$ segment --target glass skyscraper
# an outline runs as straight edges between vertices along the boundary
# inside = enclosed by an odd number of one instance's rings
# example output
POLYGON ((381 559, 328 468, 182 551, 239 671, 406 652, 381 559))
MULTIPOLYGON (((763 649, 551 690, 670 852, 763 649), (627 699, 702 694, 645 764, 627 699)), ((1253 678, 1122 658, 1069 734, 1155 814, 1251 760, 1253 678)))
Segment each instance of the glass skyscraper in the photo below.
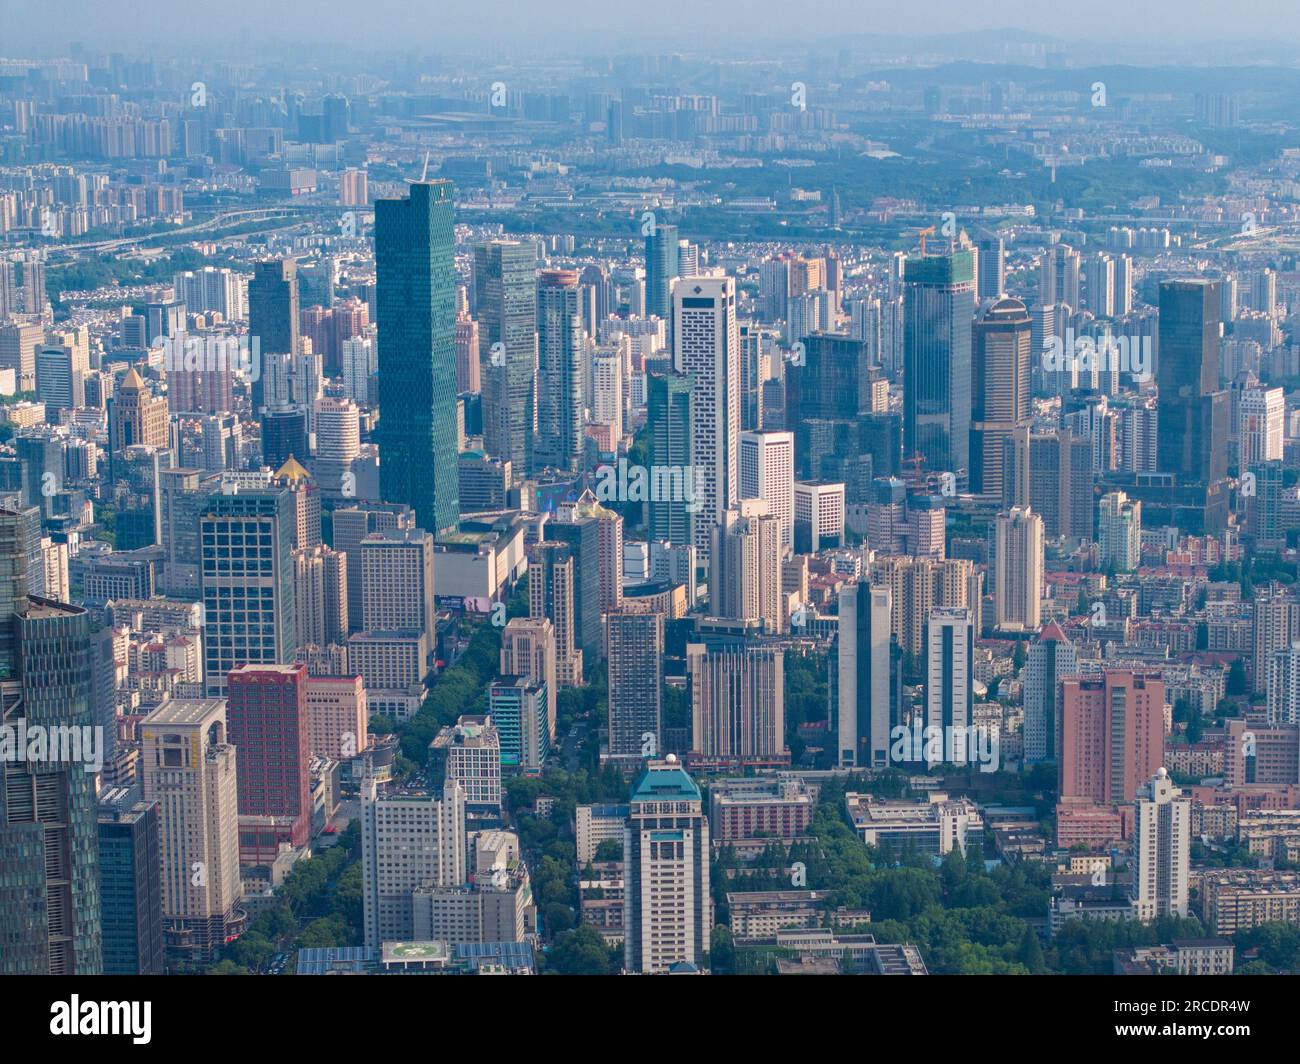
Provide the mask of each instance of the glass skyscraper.
POLYGON ((966 250, 950 254, 909 258, 904 267, 904 460, 909 460, 920 454, 925 470, 958 473, 969 469, 968 453, 971 410, 971 335, 975 290, 974 254, 966 250))
POLYGON ((456 398, 455 281, 452 182, 440 180, 412 184, 407 198, 375 201, 375 236, 377 275, 377 320, 380 338, 378 389, 382 421, 378 431, 381 451, 380 488, 384 500, 412 505, 420 525, 438 534, 455 529, 459 514, 456 398))

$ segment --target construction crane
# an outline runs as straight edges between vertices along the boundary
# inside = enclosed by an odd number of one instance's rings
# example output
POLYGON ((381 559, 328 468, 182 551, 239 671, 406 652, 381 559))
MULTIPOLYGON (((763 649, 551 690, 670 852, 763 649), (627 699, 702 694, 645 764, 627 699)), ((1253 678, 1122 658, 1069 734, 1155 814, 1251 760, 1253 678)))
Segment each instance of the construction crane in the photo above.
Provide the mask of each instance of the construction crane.
POLYGON ((926 253, 926 236, 936 233, 936 227, 931 226, 919 231, 920 252, 923 257, 926 253))

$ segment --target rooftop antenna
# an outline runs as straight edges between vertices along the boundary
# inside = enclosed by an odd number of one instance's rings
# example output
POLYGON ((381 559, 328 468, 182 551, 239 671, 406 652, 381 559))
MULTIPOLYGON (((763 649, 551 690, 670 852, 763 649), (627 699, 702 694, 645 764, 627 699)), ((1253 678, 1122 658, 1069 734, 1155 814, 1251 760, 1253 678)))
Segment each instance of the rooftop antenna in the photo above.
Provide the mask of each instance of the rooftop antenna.
POLYGON ((421 181, 423 184, 427 179, 427 172, 429 163, 430 151, 426 150, 423 166, 421 181))

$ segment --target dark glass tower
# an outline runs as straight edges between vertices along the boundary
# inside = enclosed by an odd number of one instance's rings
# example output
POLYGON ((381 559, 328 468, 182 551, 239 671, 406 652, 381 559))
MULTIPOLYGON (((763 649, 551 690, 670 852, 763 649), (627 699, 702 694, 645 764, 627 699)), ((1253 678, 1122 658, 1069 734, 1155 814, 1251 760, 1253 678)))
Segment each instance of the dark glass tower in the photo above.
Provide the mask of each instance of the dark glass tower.
POLYGON ((1207 485, 1222 480, 1227 472, 1228 395, 1218 388, 1218 351, 1220 336, 1220 298, 1218 281, 1196 280, 1163 281, 1159 290, 1157 465, 1159 472, 1174 474, 1180 482, 1207 485))
POLYGON ((666 321, 671 321, 671 280, 679 275, 679 239, 677 226, 671 225, 658 225, 645 238, 645 312, 647 316, 654 315, 666 321))
POLYGON ((968 453, 971 406, 971 330, 975 294, 974 257, 968 250, 945 255, 908 258, 904 271, 904 456, 906 461, 919 454, 926 470, 957 472, 969 469, 968 453))
POLYGON ((538 430, 534 452, 535 468, 552 467, 561 470, 574 470, 582 454, 583 363, 582 334, 577 271, 548 269, 539 276, 537 292, 538 366, 538 430))
POLYGON ((538 312, 535 244, 512 241, 494 241, 474 248, 475 307, 479 318, 482 358, 485 448, 495 457, 510 460, 516 472, 533 470, 537 416, 538 312))
POLYGON ((102 970, 101 918, 94 772, 104 747, 96 733, 91 703, 90 615, 82 608, 26 595, 26 555, 23 514, 0 509, 0 627, 4 632, 5 673, 0 678, 0 719, 17 734, 24 734, 24 757, 0 759, 0 974, 99 974, 102 970), (47 740, 42 751, 30 745, 38 727, 47 740))
MULTIPOLYGON (((688 375, 652 374, 647 377, 647 421, 650 433, 649 451, 651 466, 687 470, 693 467, 692 449, 693 445, 694 395, 692 378, 688 375)), ((684 545, 694 542, 694 515, 685 499, 652 499, 646 500, 649 540, 684 545)))
POLYGON ((252 405, 255 415, 263 406, 269 355, 293 355, 297 353, 300 323, 298 279, 295 259, 284 259, 256 263, 248 289, 248 310, 250 345, 255 339, 261 356, 252 381, 252 405))
POLYGON ((420 525, 439 534, 455 529, 459 512, 456 424, 455 283, 452 182, 442 180, 411 184, 408 198, 376 201, 377 322, 381 338, 378 381, 381 422, 379 436, 381 450, 380 487, 384 500, 412 505, 420 525))
POLYGON ((104 974, 133 975, 162 975, 164 968, 162 901, 162 874, 158 803, 145 800, 141 787, 115 787, 102 796, 98 810, 98 841, 101 880, 104 974))

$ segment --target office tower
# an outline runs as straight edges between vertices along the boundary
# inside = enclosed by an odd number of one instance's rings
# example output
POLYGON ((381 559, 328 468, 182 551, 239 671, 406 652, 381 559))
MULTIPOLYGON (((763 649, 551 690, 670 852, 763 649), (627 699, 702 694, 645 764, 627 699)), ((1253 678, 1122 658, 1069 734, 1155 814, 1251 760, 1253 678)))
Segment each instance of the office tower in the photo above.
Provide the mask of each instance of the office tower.
POLYGON ((578 499, 560 504, 556 511, 556 517, 545 526, 553 537, 577 544, 582 549, 586 549, 590 541, 590 527, 586 522, 594 522, 596 531, 597 575, 597 616, 621 608, 623 598, 622 589, 624 574, 624 520, 620 514, 599 504, 591 490, 585 490, 578 499))
POLYGON ((662 691, 663 687, 664 621, 662 614, 615 611, 607 616, 609 694, 608 699, 609 755, 616 758, 658 757, 663 751, 662 691))
POLYGON ((695 399, 691 377, 676 374, 666 375, 653 374, 647 377, 647 422, 649 430, 649 455, 652 468, 679 471, 681 485, 691 484, 692 497, 670 498, 651 498, 646 502, 648 535, 650 540, 681 544, 694 544, 695 509, 694 494, 698 481, 694 474, 693 444, 694 438, 695 399))
POLYGON ((1057 244, 1048 248, 1044 254, 1042 272, 1040 278, 1038 303, 1043 304, 1064 304, 1073 310, 1081 308, 1081 294, 1080 277, 1081 255, 1069 245, 1057 244))
MULTIPOLYGON (((1175 475, 1179 484, 1198 485, 1207 511, 1214 503, 1214 492, 1227 474, 1228 394, 1218 389, 1218 354, 1220 338, 1219 297, 1217 282, 1201 280, 1163 281, 1160 286, 1159 355, 1156 375, 1159 399, 1158 434, 1158 471, 1175 475)), ((1207 513, 1210 531, 1221 524, 1207 513)))
POLYGON ((227 673, 242 664, 288 664, 296 652, 296 606, 294 589, 293 538, 295 525, 292 492, 270 487, 209 495, 199 517, 201 551, 200 584, 205 620, 205 681, 209 695, 224 695, 227 673))
POLYGON ((489 715, 467 715, 458 718, 456 724, 442 729, 430 747, 430 777, 435 786, 442 786, 449 780, 457 783, 464 790, 466 807, 500 813, 502 804, 500 737, 489 715))
POLYGON ((710 869, 709 827, 698 788, 671 753, 663 761, 652 761, 631 790, 623 843, 625 898, 624 968, 631 973, 664 973, 677 964, 701 966, 711 938, 713 919, 709 877, 710 869))
POLYGON ((485 449, 496 458, 509 459, 516 470, 523 472, 534 470, 534 440, 537 428, 537 313, 536 246, 531 243, 498 240, 474 247, 475 306, 480 329, 485 449))
POLYGON ((455 780, 448 780, 438 794, 405 790, 383 793, 374 777, 362 783, 361 821, 363 914, 365 945, 376 948, 384 941, 410 941, 413 937, 412 893, 426 883, 440 887, 458 886, 466 881, 465 794, 455 780))
POLYGON ((738 492, 739 384, 739 343, 736 316, 734 278, 709 277, 677 280, 672 286, 674 370, 691 375, 694 395, 692 452, 696 471, 696 487, 702 497, 696 500, 695 544, 702 558, 708 558, 712 528, 735 502, 738 492))
POLYGON ((36 387, 36 354, 44 342, 44 330, 40 325, 12 323, 0 327, 0 368, 12 368, 15 372, 18 391, 34 391, 36 387))
POLYGON ((1283 514, 1284 475, 1282 461, 1256 463, 1245 471, 1253 479, 1254 493, 1245 495, 1246 510, 1245 535, 1252 549, 1259 551, 1280 552, 1285 548, 1287 536, 1287 523, 1283 514))
POLYGON ((1133 843, 1133 870, 1130 888, 1134 919, 1147 923, 1160 918, 1188 918, 1188 906, 1192 800, 1174 785, 1163 765, 1141 789, 1134 802, 1133 843))
POLYGON ((583 332, 578 300, 578 273, 572 270, 545 270, 539 275, 537 283, 537 419, 538 423, 534 454, 535 469, 575 470, 581 458, 583 445, 583 332))
POLYGON ((90 369, 87 353, 77 345, 55 343, 40 346, 36 355, 36 383, 37 399, 45 405, 47 418, 54 419, 59 411, 76 409, 85 406, 85 379, 90 369))
POLYGON ((306 411, 290 407, 265 410, 261 418, 262 464, 278 470, 291 459, 307 459, 309 454, 308 431, 308 420, 306 411))
POLYGON ((271 477, 271 488, 288 490, 291 497, 291 510, 293 515, 292 542, 294 549, 307 549, 321 544, 321 506, 320 495, 315 483, 304 467, 291 457, 271 477))
POLYGON ((666 320, 670 318, 672 309, 671 296, 672 281, 684 275, 680 272, 678 257, 680 248, 677 226, 673 225, 656 225, 645 237, 645 317, 653 316, 666 320))
POLYGON ((1004 448, 1016 431, 1029 426, 1031 415, 1030 367, 1031 359, 1031 321, 1024 304, 1019 299, 1000 298, 984 309, 972 326, 972 404, 970 428, 970 491, 1001 498, 1003 488, 1004 448))
POLYGON ((1005 277, 1005 252, 1004 241, 1000 236, 989 235, 977 240, 976 245, 978 255, 977 286, 977 301, 1000 298, 1004 293, 1005 277))
MULTIPOLYGON (((372 384, 372 379, 377 371, 376 337, 368 335, 358 335, 345 340, 341 344, 343 391, 346 396, 359 404, 370 405, 377 399, 377 384, 372 384)), ((477 367, 477 351, 475 351, 475 364, 477 367)))
POLYGON ((1100 252, 1087 258, 1084 270, 1084 289, 1083 306, 1099 318, 1113 318, 1116 313, 1116 279, 1115 260, 1108 254, 1100 252))
POLYGON ((1009 631, 1037 630, 1040 626, 1044 558, 1043 525, 1041 517, 1030 509, 1017 507, 997 515, 995 526, 995 624, 998 629, 1009 631))
POLYGON ((1241 393, 1239 405, 1239 448, 1236 467, 1243 473, 1253 464, 1283 459, 1285 407, 1285 390, 1279 387, 1269 388, 1250 388, 1241 393))
POLYGON ((165 947, 172 958, 197 964, 209 964, 229 940, 241 933, 247 916, 240 904, 242 893, 239 864, 238 790, 236 750, 227 739, 226 703, 223 699, 167 701, 141 722, 142 755, 141 764, 145 800, 158 804, 162 863, 162 900, 165 947))
POLYGON ((357 554, 362 574, 362 627, 368 631, 414 631, 432 639, 436 631, 433 537, 418 527, 371 533, 360 542, 357 554))
POLYGON ((1059 769, 1059 793, 1062 800, 1074 798, 1112 806, 1132 801, 1139 787, 1159 769, 1164 756, 1164 710, 1165 686, 1159 674, 1107 669, 1101 677, 1065 678, 1061 682, 1059 769))
POLYGON ((901 706, 901 675, 891 628, 891 598, 889 589, 861 580, 842 589, 839 594, 839 614, 835 665, 837 680, 836 710, 837 766, 883 768, 888 766, 891 729, 898 725, 901 706))
POLYGON ((838 334, 814 333, 803 338, 804 350, 801 364, 797 361, 785 368, 787 427, 795 433, 795 447, 800 475, 808 476, 820 475, 816 466, 817 456, 811 452, 810 423, 816 421, 853 422, 872 410, 870 391, 872 378, 868 343, 838 334))
POLYGON ((232 670, 227 681, 227 735, 237 752, 237 777, 241 864, 251 866, 273 863, 283 843, 297 850, 307 845, 311 828, 310 765, 306 696, 307 669, 304 663, 288 665, 246 665, 232 670))
POLYGON ((360 454, 360 422, 359 411, 355 403, 348 399, 322 398, 315 403, 315 424, 316 452, 313 462, 314 478, 325 498, 336 499, 353 497, 357 494, 356 479, 352 466, 360 454))
POLYGON ((348 632, 348 555, 321 545, 293 550, 295 596, 297 628, 296 646, 324 646, 332 644, 346 644, 348 632))
POLYGON ((739 455, 739 496, 741 500, 760 499, 767 504, 769 514, 779 521, 781 547, 784 554, 793 546, 794 434, 790 432, 768 431, 747 431, 741 433, 739 455))
POLYGON ((524 677, 536 685, 544 686, 547 693, 547 717, 549 738, 553 741, 556 735, 556 712, 559 682, 555 628, 551 621, 545 617, 515 618, 509 620, 502 631, 499 659, 499 673, 504 676, 524 677))
POLYGON ((543 542, 532 545, 528 550, 529 604, 530 617, 536 619, 547 618, 554 627, 558 682, 563 686, 580 686, 583 681, 583 651, 576 638, 575 591, 577 565, 574 552, 569 544, 561 542, 543 542))
POLYGON ((473 393, 480 393, 482 389, 480 354, 481 343, 478 323, 467 314, 459 314, 456 321, 456 385, 458 394, 473 393))
POLYGON ((0 761, 0 923, 0 972, 7 974, 89 975, 102 972, 101 905, 96 822, 95 775, 102 763, 103 744, 97 732, 93 705, 89 614, 82 608, 28 595, 28 528, 23 513, 0 509, 0 683, 4 701, 3 722, 26 748, 22 758, 11 752, 0 761), (46 735, 49 746, 32 748, 37 728, 46 735))
MULTIPOLYGON (((974 631, 970 609, 937 606, 930 610, 926 623, 925 640, 926 653, 925 722, 927 729, 940 729, 943 740, 942 761, 953 762, 964 753, 972 758, 974 745, 958 738, 968 733, 972 723, 974 631)), ((931 745, 926 743, 927 761, 932 760, 931 745)))
POLYGON ((1024 733, 1024 756, 1027 764, 1056 761, 1059 744, 1059 693, 1061 680, 1077 672, 1078 663, 1076 649, 1056 622, 1048 622, 1029 646, 1023 677, 1024 733))
POLYGON ((573 557, 574 643, 582 652, 586 662, 591 663, 603 659, 603 643, 601 633, 601 520, 588 514, 592 510, 576 507, 561 507, 552 519, 546 523, 544 531, 547 540, 567 544, 573 557))
POLYGON ((295 259, 287 258, 255 263, 253 276, 248 285, 248 311, 250 347, 261 356, 259 371, 252 376, 252 410, 256 416, 268 402, 266 391, 267 371, 274 356, 295 356, 299 350, 300 313, 297 268, 295 259))
POLYGON ((168 419, 168 398, 163 395, 155 395, 133 365, 118 382, 109 412, 110 430, 110 449, 115 454, 128 447, 139 444, 162 449, 169 445, 168 419))
POLYGON ((741 644, 710 649, 705 644, 687 643, 686 662, 690 684, 692 723, 690 760, 712 767, 780 764, 788 761, 785 733, 784 704, 784 651, 781 647, 741 644))
POLYGON ((1103 570, 1113 570, 1119 572, 1131 572, 1137 569, 1141 562, 1141 502, 1136 500, 1129 500, 1125 492, 1117 491, 1103 495, 1098 504, 1098 541, 1100 552, 1100 565, 1103 570))
POLYGON ((907 461, 919 455, 926 470, 963 473, 969 469, 969 434, 971 415, 971 324, 974 311, 974 262, 972 253, 960 250, 949 255, 908 258, 904 276, 904 456, 907 461))
MULTIPOLYGON (((845 484, 820 481, 797 481, 794 486, 794 551, 800 554, 814 554, 821 550, 844 545, 845 509, 845 484)), ((938 556, 943 555, 942 514, 941 510, 938 515, 940 530, 938 556)))
POLYGON ((501 766, 518 770, 531 775, 540 775, 550 751, 549 694, 544 684, 523 676, 503 675, 489 685, 488 696, 489 715, 498 733, 501 766))
POLYGON ((762 499, 742 500, 739 508, 726 511, 713 533, 710 590, 711 609, 714 616, 761 621, 767 635, 784 632, 786 619, 781 590, 781 550, 779 520, 769 513, 762 499))
POLYGON ((1273 726, 1300 724, 1300 642, 1291 642, 1290 644, 1272 651, 1267 660, 1266 685, 1268 722, 1273 726))
POLYGON ((917 658, 925 652, 925 631, 931 611, 938 606, 978 612, 977 599, 972 597, 972 589, 978 587, 978 576, 971 561, 964 559, 920 559, 899 555, 890 556, 878 555, 872 567, 872 583, 888 586, 891 593, 891 628, 902 649, 917 658))
POLYGON ((361 541, 372 533, 414 527, 414 518, 408 506, 397 504, 367 504, 369 505, 336 509, 333 515, 333 547, 348 556, 347 574, 348 584, 348 628, 353 631, 363 628, 362 568, 359 553, 361 541))
POLYGON ((337 761, 345 761, 365 750, 369 744, 367 695, 360 675, 308 675, 305 682, 308 744, 309 757, 326 758, 337 761))
POLYGON ((382 499, 411 505, 418 523, 436 536, 456 527, 459 514, 456 431, 453 188, 448 180, 412 184, 406 198, 375 201, 376 294, 379 343, 378 394, 383 417, 380 433, 380 488, 382 499))
POLYGON ((97 821, 103 953, 103 972, 107 975, 163 975, 164 965, 162 886, 163 880, 159 831, 161 810, 157 803, 145 800, 141 786, 108 788, 100 797, 97 821))

